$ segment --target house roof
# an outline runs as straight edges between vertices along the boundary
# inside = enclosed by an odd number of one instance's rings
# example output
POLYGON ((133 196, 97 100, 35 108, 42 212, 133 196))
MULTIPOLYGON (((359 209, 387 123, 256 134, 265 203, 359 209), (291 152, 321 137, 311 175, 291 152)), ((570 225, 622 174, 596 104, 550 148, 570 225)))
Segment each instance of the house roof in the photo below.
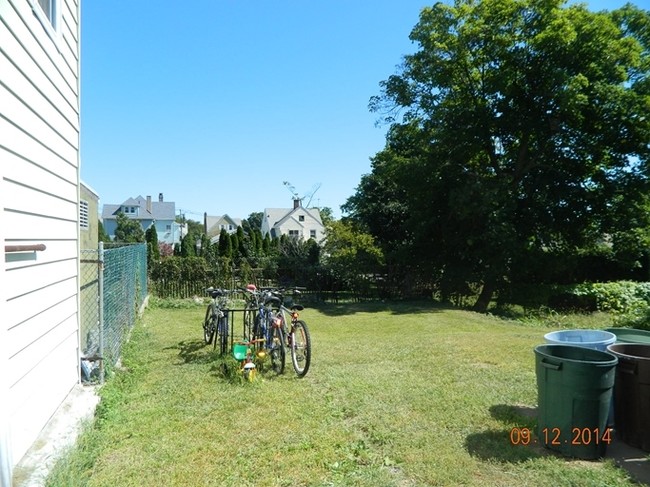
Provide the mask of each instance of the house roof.
POLYGON ((207 230, 206 234, 220 233, 220 229, 218 225, 226 223, 232 224, 235 228, 241 225, 243 219, 237 218, 232 218, 227 214, 215 216, 205 215, 205 225, 207 230))
POLYGON ((141 196, 135 198, 131 197, 120 204, 104 204, 102 210, 102 219, 115 219, 117 214, 123 206, 132 206, 140 208, 137 215, 129 215, 129 217, 138 220, 147 220, 151 219, 160 220, 168 220, 173 221, 175 218, 175 202, 163 202, 151 200, 151 211, 147 211, 147 199, 141 196))
POLYGON ((264 215, 267 219, 271 228, 281 225, 296 213, 300 213, 302 211, 308 215, 322 226, 322 222, 319 210, 315 208, 305 208, 300 206, 296 208, 266 208, 264 211, 264 215))

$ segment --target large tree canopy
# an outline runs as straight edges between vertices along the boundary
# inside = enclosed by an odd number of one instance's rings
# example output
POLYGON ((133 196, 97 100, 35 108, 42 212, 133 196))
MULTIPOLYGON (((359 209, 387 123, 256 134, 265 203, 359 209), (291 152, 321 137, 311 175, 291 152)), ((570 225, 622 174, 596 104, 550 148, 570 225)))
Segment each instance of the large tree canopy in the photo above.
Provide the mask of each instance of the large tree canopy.
POLYGON ((513 271, 544 251, 568 252, 604 241, 620 242, 637 249, 648 234, 648 170, 650 138, 650 14, 629 5, 617 11, 592 13, 583 5, 566 6, 561 0, 459 0, 452 6, 440 3, 423 10, 410 38, 418 46, 415 54, 407 55, 398 73, 381 83, 382 94, 371 99, 370 108, 390 124, 386 148, 373 159, 373 172, 365 177, 344 209, 371 230, 382 246, 407 248, 408 262, 418 261, 415 271, 428 275, 444 292, 472 282, 483 286, 476 308, 483 311, 494 292, 510 284, 513 271))

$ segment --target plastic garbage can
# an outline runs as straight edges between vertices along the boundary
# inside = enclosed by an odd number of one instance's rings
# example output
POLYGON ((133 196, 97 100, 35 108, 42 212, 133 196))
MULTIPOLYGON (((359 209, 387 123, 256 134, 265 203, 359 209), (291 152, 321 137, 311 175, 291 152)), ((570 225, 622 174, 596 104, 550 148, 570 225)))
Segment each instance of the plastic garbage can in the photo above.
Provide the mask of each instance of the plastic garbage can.
POLYGON ((650 331, 630 328, 609 328, 604 331, 612 332, 616 337, 616 343, 637 343, 650 344, 650 331))
POLYGON ((631 446, 650 452, 650 344, 616 344, 608 346, 608 350, 618 358, 618 364, 616 368, 616 374, 614 394, 616 434, 622 441, 631 446))
POLYGON ((618 361, 617 357, 610 352, 569 345, 546 344, 535 347, 537 388, 538 392, 538 442, 550 449, 567 456, 585 459, 596 459, 605 455, 607 446, 611 439, 607 423, 615 377, 615 368, 618 361))
POLYGON ((612 332, 601 330, 585 330, 576 329, 572 330, 562 330, 548 333, 544 335, 546 343, 571 345, 595 349, 603 351, 607 351, 607 346, 616 342, 616 336, 612 332))

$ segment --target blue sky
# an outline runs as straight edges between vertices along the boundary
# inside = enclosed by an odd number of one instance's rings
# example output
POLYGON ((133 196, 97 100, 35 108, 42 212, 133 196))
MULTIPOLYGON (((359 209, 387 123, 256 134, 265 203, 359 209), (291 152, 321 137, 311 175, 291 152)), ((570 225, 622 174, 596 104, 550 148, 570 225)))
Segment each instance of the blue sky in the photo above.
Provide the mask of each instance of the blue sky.
MULTIPOLYGON (((375 127, 376 116, 367 110, 369 98, 379 93, 379 82, 394 73, 403 56, 416 48, 407 38, 422 7, 434 3, 418 0, 196 0, 192 2, 114 0, 110 1, 89 0, 82 3, 81 86, 81 179, 100 194, 100 204, 117 204, 131 197, 162 194, 190 219, 202 221, 204 213, 244 218, 267 207, 290 207, 292 195, 284 181, 290 182, 301 197, 320 184, 311 201, 311 206, 330 207, 339 218, 341 205, 354 193, 362 175, 370 171, 370 158, 384 147, 386 127, 375 127)), ((593 0, 588 3, 592 10, 619 8, 626 0, 593 0)), ((632 2, 644 9, 646 0, 632 2)))

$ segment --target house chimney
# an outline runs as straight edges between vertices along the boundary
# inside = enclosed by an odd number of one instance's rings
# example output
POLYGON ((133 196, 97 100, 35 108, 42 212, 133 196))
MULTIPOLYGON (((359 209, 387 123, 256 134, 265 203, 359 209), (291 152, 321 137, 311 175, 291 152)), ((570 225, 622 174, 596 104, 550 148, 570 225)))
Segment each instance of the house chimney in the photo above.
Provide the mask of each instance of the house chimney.
POLYGON ((293 201, 293 209, 295 209, 299 207, 300 205, 300 199, 298 198, 294 198, 293 201))
POLYGON ((150 195, 149 194, 146 198, 146 208, 147 212, 152 213, 152 199, 150 195))
POLYGON ((159 193, 159 202, 163 202, 163 193, 159 193))

